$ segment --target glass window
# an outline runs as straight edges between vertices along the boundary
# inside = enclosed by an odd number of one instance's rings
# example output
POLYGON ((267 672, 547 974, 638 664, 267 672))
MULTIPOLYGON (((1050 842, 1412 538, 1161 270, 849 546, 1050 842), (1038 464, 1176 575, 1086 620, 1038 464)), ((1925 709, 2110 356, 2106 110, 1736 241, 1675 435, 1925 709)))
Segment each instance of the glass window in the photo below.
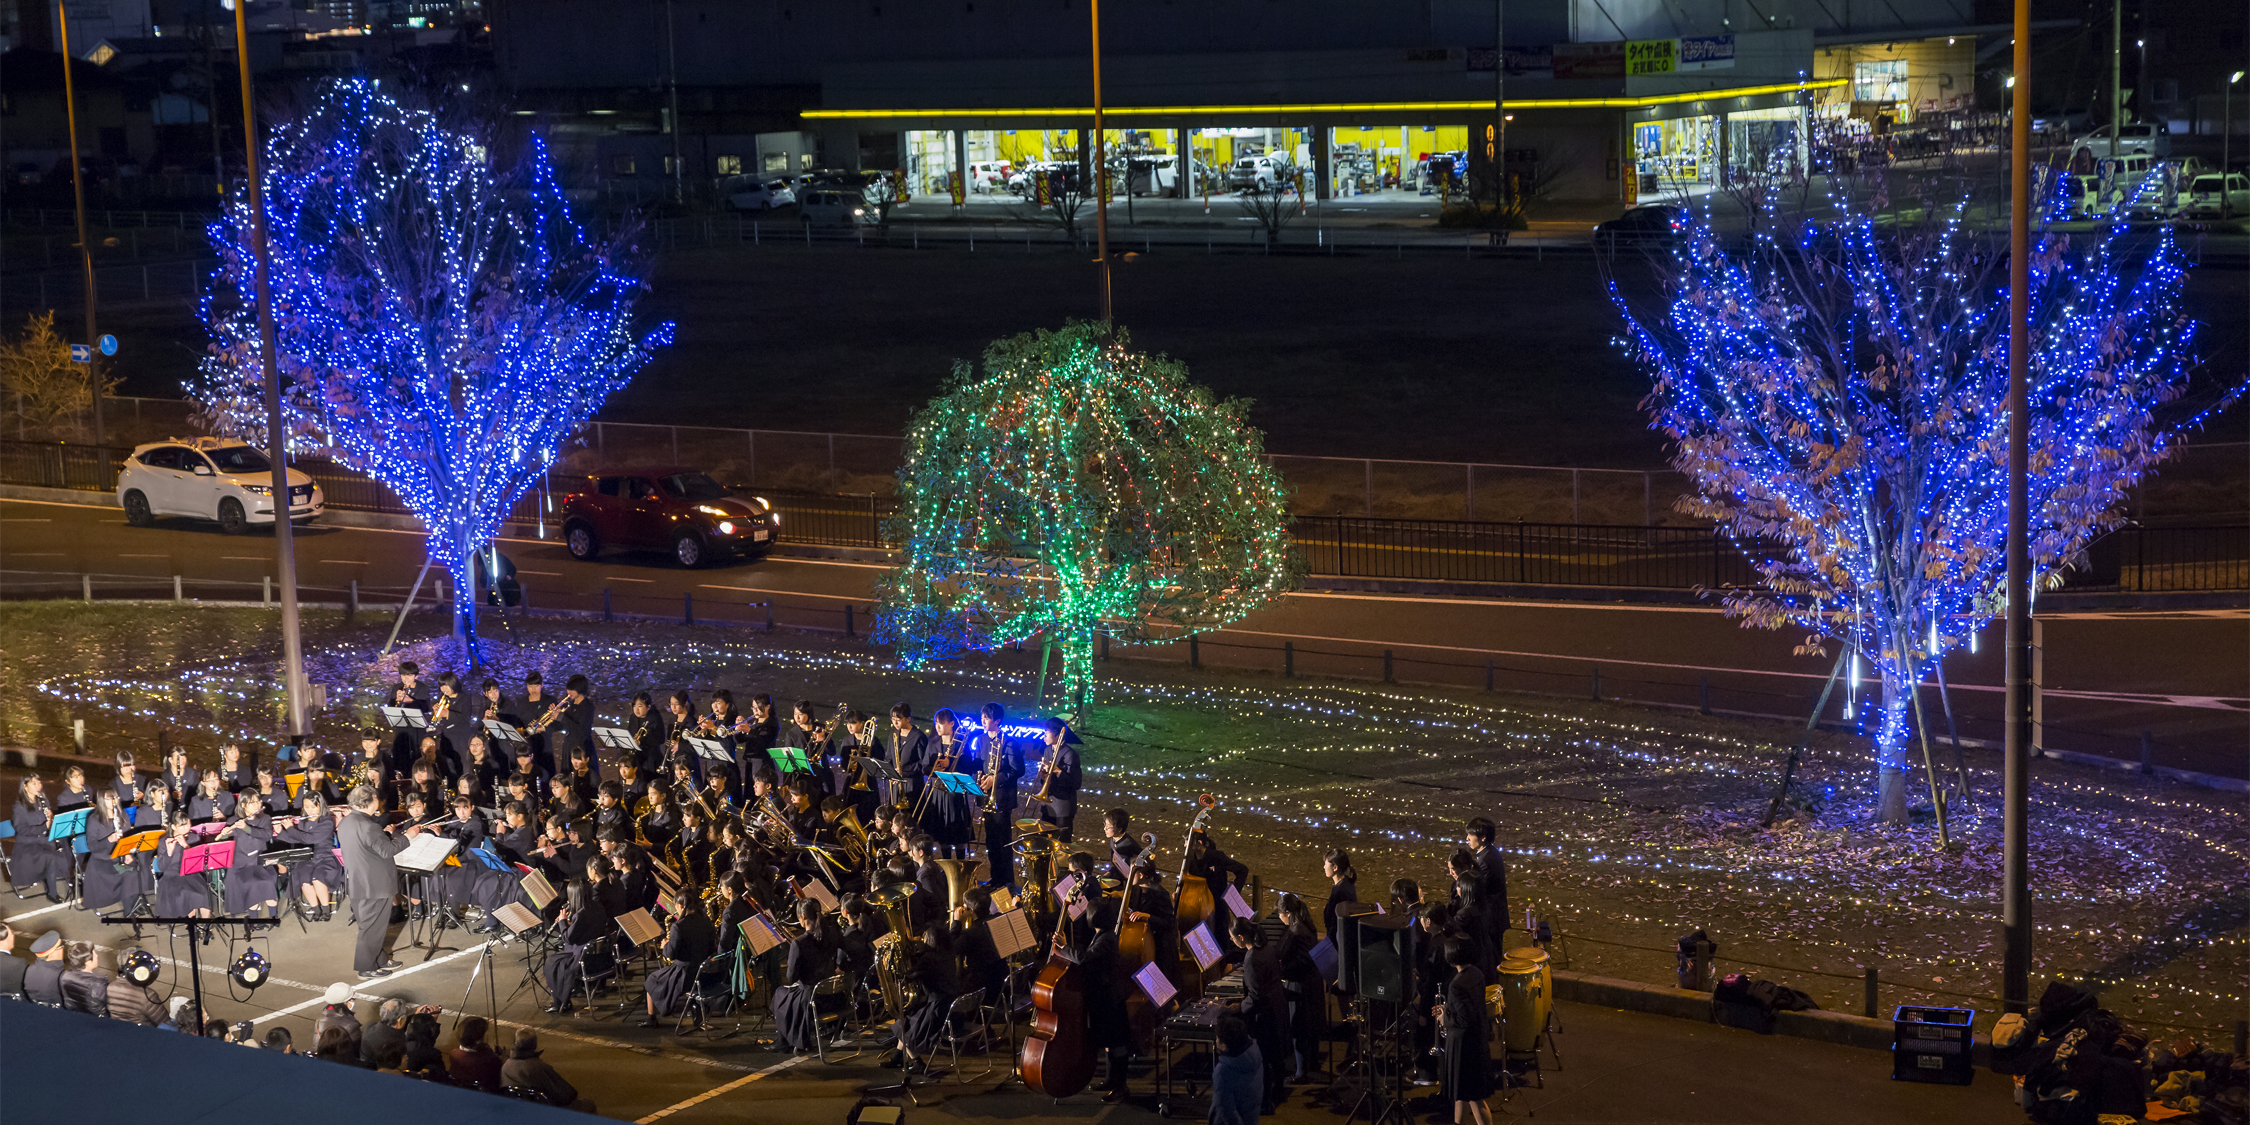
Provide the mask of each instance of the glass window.
POLYGON ((160 447, 146 452, 139 459, 142 464, 151 467, 169 469, 180 469, 180 449, 176 447, 160 447))
POLYGON ((1854 63, 1854 100, 1873 102, 1905 102, 1908 98, 1907 86, 1908 62, 1903 59, 1854 63))
POLYGON ((619 477, 603 477, 596 480, 596 492, 600 495, 614 497, 619 495, 619 477))
POLYGON ((727 495, 725 490, 705 474, 697 473, 682 473, 662 478, 662 482, 668 491, 688 501, 699 502, 722 499, 727 495))
POLYGON ((613 174, 626 176, 635 175, 637 171, 637 164, 635 158, 630 154, 615 154, 611 159, 611 167, 613 174))
POLYGON ((741 157, 737 155, 721 155, 716 157, 716 175, 737 175, 743 171, 743 163, 741 157))
POLYGON ((224 447, 209 452, 219 471, 227 473, 254 473, 271 471, 271 463, 261 452, 249 445, 224 447))
POLYGON ((629 494, 631 499, 638 500, 654 498, 656 494, 655 486, 649 481, 643 478, 633 478, 629 485, 629 494))

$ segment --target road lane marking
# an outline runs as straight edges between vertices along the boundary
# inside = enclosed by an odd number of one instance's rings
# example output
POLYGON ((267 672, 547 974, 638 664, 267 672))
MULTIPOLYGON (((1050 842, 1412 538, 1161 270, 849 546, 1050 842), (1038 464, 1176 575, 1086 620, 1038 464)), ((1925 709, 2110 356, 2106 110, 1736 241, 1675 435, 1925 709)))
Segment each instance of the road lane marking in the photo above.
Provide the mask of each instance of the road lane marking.
POLYGON ((612 575, 603 575, 604 581, 611 581, 626 582, 648 584, 652 583, 656 580, 612 575))
POLYGON ((814 1056, 798 1056, 775 1064, 724 1084, 646 1116, 636 1119, 635 1125, 650 1125, 672 1114, 695 1106, 738 1088, 799 1064, 814 1056))
POLYGON ((0 518, 0 523, 13 522, 53 522, 51 518, 30 518, 8 517, 6 518, 0 518))
POLYGON ((169 558, 172 556, 168 553, 157 553, 153 554, 141 553, 121 553, 115 557, 124 558, 169 558))
POLYGON ((61 909, 68 904, 62 903, 55 903, 45 907, 3 919, 0 919, 0 923, 12 924, 18 921, 43 915, 61 909))
POLYGON ((526 575, 546 577, 556 577, 563 576, 558 572, 545 572, 525 570, 519 568, 517 572, 520 575, 526 575))
POLYGON ((323 564, 340 565, 372 565, 371 560, 320 559, 319 562, 323 564))
POLYGON ((863 602, 868 601, 868 596, 860 595, 838 595, 757 587, 732 586, 711 584, 700 584, 698 588, 743 592, 774 594, 788 594, 792 596, 863 602))
POLYGON ((251 561, 262 562, 271 561, 270 557, 264 556, 252 556, 248 557, 240 556, 221 556, 222 561, 251 561))

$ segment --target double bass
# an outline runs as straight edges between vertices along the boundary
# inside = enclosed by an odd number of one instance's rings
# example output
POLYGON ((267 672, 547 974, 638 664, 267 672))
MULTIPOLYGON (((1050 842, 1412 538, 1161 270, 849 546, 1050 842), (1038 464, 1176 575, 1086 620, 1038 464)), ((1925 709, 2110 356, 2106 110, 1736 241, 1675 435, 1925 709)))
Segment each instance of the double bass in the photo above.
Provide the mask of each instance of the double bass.
POLYGON ((1069 919, 1068 902, 1061 908, 1051 941, 1049 957, 1032 986, 1033 1024, 1021 1048, 1018 1061, 1018 1074, 1029 1088, 1057 1100, 1082 1092, 1092 1081, 1095 1059, 1086 1031, 1084 1000, 1085 973, 1064 952, 1062 932, 1069 919))
POLYGON ((1216 913, 1217 902, 1207 881, 1199 876, 1188 876, 1187 870, 1196 835, 1203 830, 1216 805, 1216 798, 1207 792, 1197 797, 1199 809, 1184 839, 1179 875, 1175 885, 1175 918, 1182 940, 1179 945, 1180 963, 1176 974, 1183 1002, 1201 998, 1205 981, 1203 972, 1184 937, 1216 913))

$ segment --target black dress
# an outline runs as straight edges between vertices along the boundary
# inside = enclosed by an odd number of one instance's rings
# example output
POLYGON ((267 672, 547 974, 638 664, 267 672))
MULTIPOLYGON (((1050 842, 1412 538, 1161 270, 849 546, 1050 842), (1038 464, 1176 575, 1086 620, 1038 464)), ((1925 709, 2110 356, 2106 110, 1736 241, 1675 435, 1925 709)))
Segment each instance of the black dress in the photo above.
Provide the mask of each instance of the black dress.
POLYGON ((786 960, 780 981, 773 990, 771 1009, 775 1023, 777 1048, 798 1054, 809 1053, 817 1050, 819 1032, 813 989, 832 974, 834 954, 826 933, 816 931, 792 940, 786 945, 786 960))
MULTIPOLYGON (((598 895, 588 895, 585 906, 573 916, 564 931, 561 949, 549 956, 543 968, 543 974, 554 1003, 559 1005, 565 1002, 576 981, 576 968, 579 958, 593 942, 612 933, 615 923, 598 895)), ((606 970, 609 965, 596 963, 589 957, 586 968, 589 973, 597 974, 606 970)))
POLYGON ((16 833, 10 864, 13 882, 20 886, 43 884, 48 898, 61 901, 61 884, 69 874, 68 856, 63 850, 63 845, 49 839, 49 805, 43 795, 35 803, 26 804, 19 798, 13 809, 11 820, 16 833))
POLYGON ((328 887, 334 896, 342 897, 345 889, 343 866, 337 852, 337 839, 334 819, 324 815, 317 820, 303 820, 277 833, 274 838, 277 843, 291 847, 311 847, 314 853, 308 858, 290 865, 287 873, 292 897, 301 897, 305 886, 316 881, 328 887))
POLYGON ((650 973, 646 981, 646 990, 657 1015, 671 1016, 679 1013, 703 963, 717 952, 717 932, 709 918, 700 913, 683 916, 672 928, 663 948, 668 963, 650 973))
POLYGON ((260 858, 272 836, 262 817, 252 821, 238 823, 229 838, 236 844, 225 882, 224 907, 228 915, 240 917, 270 901, 278 899, 276 874, 273 868, 264 865, 260 858))
POLYGON ((183 875, 179 873, 181 859, 186 848, 203 838, 191 835, 184 841, 167 839, 154 854, 157 874, 157 915, 163 917, 183 917, 194 911, 213 907, 208 878, 200 873, 183 875))
POLYGON ((154 880, 142 853, 134 853, 121 862, 112 861, 108 856, 116 843, 109 838, 114 832, 130 833, 130 826, 110 824, 98 811, 88 818, 84 835, 88 850, 83 879, 83 905, 97 909, 114 904, 129 908, 138 896, 154 894, 154 880))
POLYGON ((1475 967, 1463 967, 1456 974, 1445 992, 1445 1064, 1442 1080, 1448 1101, 1482 1101, 1493 1094, 1487 1030, 1488 1021, 1483 975, 1475 967))

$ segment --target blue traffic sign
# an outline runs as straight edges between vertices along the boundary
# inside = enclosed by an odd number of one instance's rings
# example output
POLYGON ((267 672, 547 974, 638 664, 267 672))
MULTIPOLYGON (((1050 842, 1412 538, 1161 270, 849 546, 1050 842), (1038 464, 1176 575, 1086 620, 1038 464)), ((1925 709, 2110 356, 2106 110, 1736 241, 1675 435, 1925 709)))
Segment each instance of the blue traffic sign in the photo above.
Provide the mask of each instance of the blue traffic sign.
POLYGON ((94 349, 89 344, 70 344, 70 353, 72 361, 78 363, 91 363, 94 349))
POLYGON ((101 354, 105 356, 115 356, 118 351, 118 341, 114 335, 104 334, 97 340, 96 345, 101 354))

